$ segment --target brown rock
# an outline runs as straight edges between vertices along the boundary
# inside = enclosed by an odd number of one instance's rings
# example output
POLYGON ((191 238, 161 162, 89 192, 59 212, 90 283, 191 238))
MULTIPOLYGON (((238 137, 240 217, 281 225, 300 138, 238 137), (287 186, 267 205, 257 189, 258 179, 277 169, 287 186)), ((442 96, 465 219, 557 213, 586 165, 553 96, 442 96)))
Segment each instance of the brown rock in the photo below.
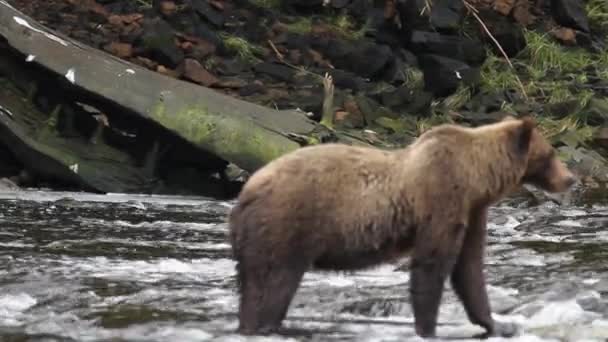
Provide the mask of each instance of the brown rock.
POLYGON ((166 67, 162 65, 158 65, 156 69, 156 71, 162 74, 175 78, 179 78, 181 72, 167 68, 166 67))
POLYGON ((146 67, 153 70, 156 70, 158 63, 145 57, 138 56, 136 59, 136 61, 137 63, 146 67))
POLYGON ((335 123, 356 128, 363 128, 365 125, 363 114, 361 112, 356 101, 352 96, 348 96, 343 103, 344 111, 337 111, 335 114, 335 123))
POLYGON ((193 49, 194 45, 193 43, 189 41, 185 41, 180 44, 181 49, 185 51, 186 52, 191 52, 193 49))
POLYGON ((202 39, 201 39, 193 46, 192 50, 192 54, 195 58, 199 59, 203 59, 208 56, 214 54, 216 51, 216 47, 214 44, 202 39))
POLYGON ((183 76, 184 78, 199 84, 209 87, 217 83, 219 79, 209 72, 196 60, 191 58, 188 58, 183 61, 181 68, 183 69, 183 76))
POLYGON ((493 7, 494 10, 503 15, 506 16, 510 14, 515 4, 515 0, 495 0, 493 7))
POLYGON ((175 2, 171 1, 162 1, 160 4, 159 9, 162 15, 166 17, 169 17, 176 13, 177 9, 175 2))
POLYGON ((328 67, 333 69, 335 67, 329 62, 324 59, 322 54, 317 51, 312 49, 308 49, 307 51, 308 53, 311 57, 313 61, 317 66, 324 67, 328 67))
POLYGON ((110 15, 108 18, 108 23, 115 26, 121 26, 123 25, 123 21, 120 15, 110 15))
POLYGON ((226 80, 221 80, 214 84, 214 88, 239 89, 244 87, 247 85, 246 81, 238 79, 228 79, 226 80))
POLYGON ((524 26, 528 26, 532 24, 535 18, 532 14, 529 0, 517 0, 512 11, 512 15, 515 21, 520 24, 524 26))
POLYGON ((129 24, 137 22, 140 23, 144 17, 143 14, 137 13, 132 13, 134 14, 122 15, 121 18, 125 24, 129 24))
POLYGON ((272 99, 278 99, 287 98, 289 97, 289 93, 287 90, 283 89, 276 88, 268 89, 268 90, 266 94, 272 99))
POLYGON ((133 54, 133 49, 131 44, 127 43, 116 42, 112 42, 104 47, 105 50, 118 57, 123 58, 127 58, 132 56, 133 54))
POLYGON ((289 50, 288 57, 289 61, 293 64, 298 65, 296 64, 300 64, 302 55, 301 51, 297 49, 292 49, 294 50, 289 50))
POLYGON ((574 30, 570 28, 563 27, 559 27, 551 31, 552 35, 566 45, 575 45, 576 43, 576 34, 574 30))
POLYGON ((349 115, 350 114, 346 111, 336 111, 334 114, 334 121, 335 123, 339 123, 345 121, 349 115))
POLYGON ((224 6, 223 2, 215 0, 209 0, 209 4, 216 9, 220 11, 222 11, 224 10, 224 6))

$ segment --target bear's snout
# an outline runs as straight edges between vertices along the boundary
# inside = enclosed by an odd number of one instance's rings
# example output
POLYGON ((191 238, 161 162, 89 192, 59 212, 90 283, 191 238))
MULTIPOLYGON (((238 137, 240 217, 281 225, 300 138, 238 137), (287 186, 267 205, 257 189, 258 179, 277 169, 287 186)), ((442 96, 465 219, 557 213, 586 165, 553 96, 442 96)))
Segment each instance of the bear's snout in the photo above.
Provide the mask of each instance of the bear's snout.
POLYGON ((551 172, 552 176, 549 178, 553 180, 551 183, 551 192, 564 192, 568 190, 577 182, 578 178, 559 160, 555 159, 552 164, 553 173, 551 172))

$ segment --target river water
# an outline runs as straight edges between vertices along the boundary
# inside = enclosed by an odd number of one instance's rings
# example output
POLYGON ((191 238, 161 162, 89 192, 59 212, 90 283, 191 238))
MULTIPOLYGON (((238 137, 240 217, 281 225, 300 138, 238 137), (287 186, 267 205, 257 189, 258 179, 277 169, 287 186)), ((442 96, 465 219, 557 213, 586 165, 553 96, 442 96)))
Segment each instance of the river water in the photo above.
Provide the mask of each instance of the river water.
MULTIPOLYGON (((409 302, 407 265, 389 265, 350 274, 308 272, 291 306, 285 325, 303 330, 302 334, 289 337, 243 337, 232 333, 237 325, 234 263, 230 258, 225 219, 233 203, 197 198, 121 195, 98 195, 36 191, 0 194, 0 341, 377 341, 416 341, 412 326, 413 318, 409 302)), ((605 341, 608 337, 608 231, 603 228, 608 222, 608 207, 562 207, 548 203, 532 208, 494 207, 490 215, 487 267, 489 292, 496 320, 519 324, 520 333, 507 341, 605 341)), ((441 340, 466 340, 483 330, 469 323, 451 288, 447 285, 440 312, 438 332, 441 340)))

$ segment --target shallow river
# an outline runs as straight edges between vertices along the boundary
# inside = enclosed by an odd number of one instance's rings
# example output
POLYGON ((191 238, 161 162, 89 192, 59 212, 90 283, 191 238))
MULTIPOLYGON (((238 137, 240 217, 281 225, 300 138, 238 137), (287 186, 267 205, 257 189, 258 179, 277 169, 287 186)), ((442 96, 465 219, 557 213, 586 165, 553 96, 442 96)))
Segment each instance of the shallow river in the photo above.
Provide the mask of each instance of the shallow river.
MULTIPOLYGON (((399 270, 399 265, 387 265, 354 274, 308 273, 291 307, 285 325, 305 330, 305 335, 290 337, 244 338, 235 334, 237 301, 234 278, 234 264, 230 257, 226 233, 225 217, 232 204, 199 198, 105 195, 41 192, 22 192, 17 194, 0 194, 0 341, 297 341, 416 341, 412 325, 413 319, 408 297, 408 272, 399 270)), ((508 341, 604 341, 608 336, 608 229, 608 207, 568 208, 547 204, 539 207, 524 209, 497 207, 491 211, 487 267, 493 311, 497 320, 518 323, 521 333, 508 341)), ((470 324, 447 284, 437 330, 442 340, 463 340, 483 330, 470 324)))

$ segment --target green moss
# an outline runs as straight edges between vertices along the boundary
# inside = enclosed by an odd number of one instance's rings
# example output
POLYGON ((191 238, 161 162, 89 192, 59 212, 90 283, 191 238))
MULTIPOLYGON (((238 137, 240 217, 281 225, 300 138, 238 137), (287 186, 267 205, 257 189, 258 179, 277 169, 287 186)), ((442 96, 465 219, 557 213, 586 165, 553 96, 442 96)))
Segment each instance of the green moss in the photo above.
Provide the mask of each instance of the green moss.
POLYGON ((226 33, 221 33, 220 36, 222 38, 224 46, 230 51, 236 54, 240 58, 244 61, 252 63, 261 60, 257 57, 262 54, 262 50, 259 46, 255 45, 240 37, 226 33))
POLYGON ((279 156, 297 148, 297 143, 290 144, 273 134, 255 126, 248 121, 235 119, 229 115, 209 112, 205 105, 193 105, 175 112, 168 113, 163 103, 159 103, 152 111, 151 116, 162 125, 176 132, 189 141, 249 171, 254 170, 279 156))
MULTIPOLYGON (((348 15, 340 15, 336 16, 326 16, 318 22, 328 26, 330 30, 342 38, 348 40, 358 40, 364 37, 366 33, 371 31, 370 24, 366 22, 358 28, 353 18, 348 15)), ((311 32, 313 25, 313 21, 311 17, 298 17, 292 22, 285 24, 286 27, 289 32, 305 35, 311 32)))
POLYGON ((292 22, 285 24, 286 27, 288 31, 293 33, 302 34, 302 35, 310 33, 312 28, 312 19, 308 17, 299 17, 292 22))

